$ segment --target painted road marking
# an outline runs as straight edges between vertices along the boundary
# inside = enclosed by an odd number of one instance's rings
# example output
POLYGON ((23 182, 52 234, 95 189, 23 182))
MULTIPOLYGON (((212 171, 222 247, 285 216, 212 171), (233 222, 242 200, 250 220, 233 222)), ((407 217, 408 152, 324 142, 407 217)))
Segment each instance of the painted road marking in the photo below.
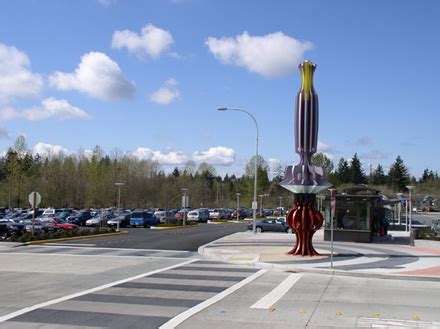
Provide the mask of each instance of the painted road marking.
POLYGON ((292 273, 285 279, 274 289, 268 294, 263 297, 249 308, 262 309, 268 309, 272 307, 280 298, 284 296, 287 292, 301 277, 303 273, 292 273))
POLYGON ((260 270, 250 276, 227 289, 205 301, 181 313, 167 322, 162 325, 159 329, 169 329, 174 328, 192 316, 224 298, 247 284, 253 281, 267 272, 267 270, 260 270))
POLYGON ((153 271, 145 273, 128 278, 120 280, 103 285, 90 289, 59 298, 38 304, 16 311, 0 317, 0 323, 14 318, 20 315, 42 308, 55 304, 69 300, 92 293, 121 284, 148 276, 165 271, 170 270, 183 265, 187 265, 198 260, 197 259, 186 261, 181 263, 153 271))
POLYGON ((52 253, 41 253, 19 252, 15 253, 7 252, 9 253, 0 252, 0 255, 21 255, 44 256, 48 256, 52 257, 61 256, 66 257, 64 256, 75 257, 88 257, 111 258, 126 258, 139 259, 143 258, 148 259, 165 259, 178 260, 182 260, 182 257, 152 256, 136 256, 114 255, 108 255, 96 254, 92 255, 82 254, 58 253, 50 254, 52 253))
POLYGON ((436 328, 440 328, 440 322, 426 321, 418 321, 398 319, 371 318, 367 317, 360 317, 357 322, 357 328, 390 328, 388 327, 396 328, 429 328, 431 329, 436 328))
MULTIPOLYGON (((106 247, 76 247, 76 243, 68 246, 64 246, 67 248, 80 249, 109 249, 117 251, 152 251, 163 252, 186 253, 190 253, 189 251, 179 250, 172 250, 152 249, 146 249, 126 248, 116 248, 110 247, 112 248, 106 247)), ((43 245, 33 246, 25 246, 28 248, 51 248, 52 246, 51 245, 53 244, 41 244, 43 245)))
MULTIPOLYGON (((57 246, 70 247, 71 249, 72 245, 73 244, 62 243, 49 243, 43 247, 53 246, 57 246)), ((97 245, 95 244, 87 244, 75 243, 75 246, 80 247, 92 247, 97 245)))

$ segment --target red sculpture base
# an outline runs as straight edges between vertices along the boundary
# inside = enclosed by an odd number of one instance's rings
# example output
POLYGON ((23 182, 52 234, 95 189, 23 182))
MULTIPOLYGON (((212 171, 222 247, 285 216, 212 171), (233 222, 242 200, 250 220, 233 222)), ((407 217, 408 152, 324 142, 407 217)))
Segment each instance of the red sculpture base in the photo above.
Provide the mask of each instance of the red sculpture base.
POLYGON ((289 226, 294 232, 296 236, 296 240, 295 247, 286 254, 306 256, 318 256, 319 254, 314 248, 312 244, 312 240, 314 233, 323 225, 323 217, 321 213, 313 208, 315 195, 300 195, 301 197, 297 198, 294 208, 287 214, 287 222, 289 226))

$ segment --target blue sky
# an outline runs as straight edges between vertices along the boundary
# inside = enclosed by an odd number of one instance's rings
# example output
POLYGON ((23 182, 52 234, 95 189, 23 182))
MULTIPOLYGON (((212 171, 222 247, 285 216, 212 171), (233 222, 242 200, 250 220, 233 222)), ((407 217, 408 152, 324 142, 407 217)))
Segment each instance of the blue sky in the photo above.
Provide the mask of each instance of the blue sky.
POLYGON ((216 112, 215 108, 227 106, 245 109, 253 113, 260 125, 260 153, 274 165, 278 163, 284 166, 298 162, 293 148, 293 116, 295 97, 301 82, 297 65, 303 59, 316 62, 315 85, 320 103, 320 149, 336 161, 341 157, 350 158, 357 151, 367 173, 370 162, 375 167, 379 162, 387 169, 399 154, 414 175, 419 178, 424 168, 439 170, 440 155, 436 148, 440 135, 438 128, 438 90, 440 83, 440 3, 436 1, 307 1, 284 1, 136 0, 20 1, 1 1, 0 8, 0 151, 5 151, 20 134, 24 134, 30 148, 36 152, 75 152, 99 145, 109 154, 115 150, 132 153, 136 157, 158 160, 166 170, 189 160, 214 164, 220 174, 229 173, 242 174, 246 163, 255 152, 255 129, 249 117, 238 112, 216 112))

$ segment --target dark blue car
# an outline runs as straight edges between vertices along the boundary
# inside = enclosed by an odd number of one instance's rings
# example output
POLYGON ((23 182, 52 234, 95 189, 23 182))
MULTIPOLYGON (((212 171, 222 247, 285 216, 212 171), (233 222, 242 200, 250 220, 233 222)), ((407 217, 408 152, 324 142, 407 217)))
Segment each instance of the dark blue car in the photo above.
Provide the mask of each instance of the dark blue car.
POLYGON ((144 227, 148 227, 152 225, 156 225, 160 223, 160 219, 156 217, 155 217, 153 212, 145 211, 134 211, 130 216, 130 226, 134 227, 138 227, 142 226, 144 227))

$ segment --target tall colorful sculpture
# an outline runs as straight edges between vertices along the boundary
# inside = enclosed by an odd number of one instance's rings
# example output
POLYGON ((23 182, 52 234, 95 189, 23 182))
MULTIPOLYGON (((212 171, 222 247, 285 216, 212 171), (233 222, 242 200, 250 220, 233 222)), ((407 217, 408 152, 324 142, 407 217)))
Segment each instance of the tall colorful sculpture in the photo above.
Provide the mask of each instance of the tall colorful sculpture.
POLYGON ((288 213, 287 218, 288 224, 296 235, 296 242, 294 247, 288 254, 308 256, 319 255, 312 245, 313 234, 323 225, 323 217, 321 213, 315 209, 316 194, 330 187, 330 185, 325 179, 325 169, 321 167, 315 166, 311 162, 313 154, 317 152, 318 130, 318 97, 313 85, 313 75, 317 65, 309 61, 305 61, 299 65, 302 80, 301 87, 296 97, 295 120, 294 124, 295 150, 300 156, 300 163, 294 166, 287 166, 285 173, 285 179, 279 184, 283 187, 294 193, 294 202, 293 209, 288 213))

